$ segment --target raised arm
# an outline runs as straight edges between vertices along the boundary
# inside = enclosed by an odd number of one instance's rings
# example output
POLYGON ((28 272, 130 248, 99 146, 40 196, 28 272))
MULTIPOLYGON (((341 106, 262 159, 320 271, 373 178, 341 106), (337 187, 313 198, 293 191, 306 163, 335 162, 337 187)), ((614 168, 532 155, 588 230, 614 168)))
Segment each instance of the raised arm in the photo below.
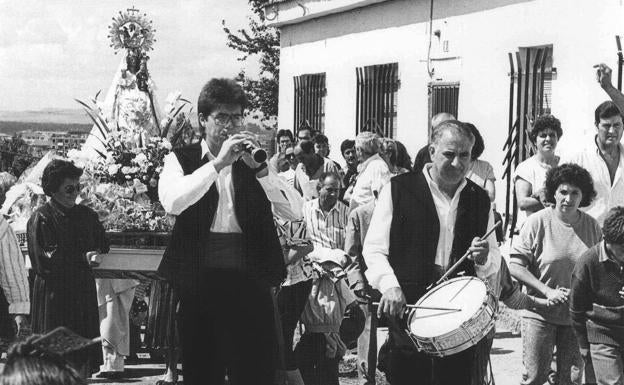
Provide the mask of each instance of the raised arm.
POLYGON ((611 77, 612 71, 610 67, 603 63, 601 63, 593 66, 596 70, 596 78, 601 87, 608 94, 612 101, 616 104, 620 111, 624 111, 624 95, 618 89, 613 86, 611 77))

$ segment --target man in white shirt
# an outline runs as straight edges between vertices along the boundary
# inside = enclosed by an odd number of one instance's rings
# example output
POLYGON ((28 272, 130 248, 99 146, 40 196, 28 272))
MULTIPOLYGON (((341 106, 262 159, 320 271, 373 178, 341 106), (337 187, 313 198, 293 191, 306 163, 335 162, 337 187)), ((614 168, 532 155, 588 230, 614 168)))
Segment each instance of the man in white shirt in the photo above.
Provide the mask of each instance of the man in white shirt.
POLYGON ((359 161, 358 170, 358 176, 350 198, 350 202, 349 207, 350 211, 361 205, 363 205, 374 200, 376 194, 380 192, 382 186, 390 180, 391 174, 387 164, 379 155, 380 145, 378 137, 371 132, 362 132, 356 137, 355 144, 356 153, 359 161))
POLYGON ((446 121, 433 130, 430 147, 432 163, 426 165, 423 171, 404 174, 394 177, 380 194, 370 225, 371 230, 364 241, 363 256, 368 269, 366 275, 372 287, 383 293, 378 309, 378 316, 385 315, 389 322, 390 340, 389 367, 392 384, 470 384, 475 347, 447 357, 433 358, 417 351, 406 332, 405 320, 401 319, 407 303, 415 303, 426 291, 427 286, 435 281, 469 249, 472 256, 453 273, 461 272, 488 280, 494 277, 500 266, 500 255, 494 234, 484 241, 479 240, 494 223, 489 199, 486 192, 464 177, 469 169, 474 138, 468 127, 457 121, 446 121))
POLYGON ((305 202, 318 197, 318 180, 321 174, 328 172, 334 172, 340 175, 341 173, 340 167, 334 162, 327 158, 325 158, 315 152, 313 141, 304 140, 300 140, 295 147, 294 152, 295 157, 299 163, 295 171, 295 176, 294 185, 297 190, 302 193, 305 202))
POLYGON ((624 148, 620 142, 624 128, 621 111, 613 101, 605 101, 595 109, 595 126, 597 131, 593 141, 582 151, 562 160, 560 163, 575 163, 588 170, 594 181, 594 187, 597 194, 591 205, 583 209, 597 220, 601 225, 610 209, 617 206, 624 205, 624 148))
POLYGON ((243 130, 243 112, 248 101, 241 87, 230 79, 213 79, 202 88, 198 102, 199 122, 205 133, 202 142, 176 149, 166 157, 159 183, 159 197, 166 211, 177 216, 171 239, 158 271, 172 281, 180 299, 179 331, 181 339, 185 384, 223 384, 226 370, 231 384, 272 384, 275 374, 275 359, 276 339, 271 288, 279 285, 284 276, 284 262, 270 207, 286 216, 292 210, 286 193, 270 181, 266 163, 256 164, 245 149, 253 142, 253 136, 243 130))

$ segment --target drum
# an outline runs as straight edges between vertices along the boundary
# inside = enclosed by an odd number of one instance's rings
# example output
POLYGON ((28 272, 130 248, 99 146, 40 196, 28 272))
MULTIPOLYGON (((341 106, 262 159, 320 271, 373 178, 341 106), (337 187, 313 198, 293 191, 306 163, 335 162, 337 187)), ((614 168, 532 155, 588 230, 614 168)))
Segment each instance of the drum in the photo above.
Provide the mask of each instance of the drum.
POLYGON ((462 351, 476 344, 493 329, 498 309, 498 302, 493 292, 485 282, 475 277, 460 277, 446 281, 435 287, 424 295, 411 310, 407 321, 408 334, 416 346, 418 350, 433 356, 442 357, 452 355, 462 351))

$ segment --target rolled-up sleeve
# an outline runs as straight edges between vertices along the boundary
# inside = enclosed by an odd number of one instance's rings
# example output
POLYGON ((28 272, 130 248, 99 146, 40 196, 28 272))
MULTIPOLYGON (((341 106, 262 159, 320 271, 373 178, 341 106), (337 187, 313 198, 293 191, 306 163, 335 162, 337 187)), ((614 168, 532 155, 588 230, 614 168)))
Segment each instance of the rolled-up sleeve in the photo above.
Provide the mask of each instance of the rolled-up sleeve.
POLYGON ((365 239, 362 253, 367 267, 365 274, 371 286, 379 290, 382 294, 389 289, 395 287, 401 287, 388 260, 390 228, 393 214, 393 208, 391 192, 391 187, 383 188, 378 200, 369 227, 372 231, 368 231, 365 239))
POLYGON ((200 167, 191 174, 185 175, 183 169, 174 153, 170 153, 165 157, 163 169, 160 175, 158 190, 160 201, 166 211, 171 214, 178 215, 195 203, 206 194, 217 178, 218 174, 214 166, 213 160, 200 167))
POLYGON ((280 219, 288 221, 295 221, 303 219, 303 199, 299 192, 285 180, 273 172, 273 170, 269 170, 269 174, 263 177, 257 178, 272 206, 273 214, 280 219))

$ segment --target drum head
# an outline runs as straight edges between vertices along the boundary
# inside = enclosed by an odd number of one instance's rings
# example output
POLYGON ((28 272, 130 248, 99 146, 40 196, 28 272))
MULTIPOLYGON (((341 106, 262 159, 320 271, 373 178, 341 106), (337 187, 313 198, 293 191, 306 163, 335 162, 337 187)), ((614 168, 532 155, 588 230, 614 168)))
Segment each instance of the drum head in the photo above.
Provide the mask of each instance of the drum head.
POLYGON ((487 288, 484 282, 474 277, 461 277, 450 280, 439 285, 426 294, 417 302, 416 306, 448 309, 450 310, 442 310, 422 308, 415 308, 411 313, 408 320, 408 326, 411 333, 416 336, 424 338, 437 337, 456 330, 465 322, 472 318, 482 306, 487 295, 487 288))

